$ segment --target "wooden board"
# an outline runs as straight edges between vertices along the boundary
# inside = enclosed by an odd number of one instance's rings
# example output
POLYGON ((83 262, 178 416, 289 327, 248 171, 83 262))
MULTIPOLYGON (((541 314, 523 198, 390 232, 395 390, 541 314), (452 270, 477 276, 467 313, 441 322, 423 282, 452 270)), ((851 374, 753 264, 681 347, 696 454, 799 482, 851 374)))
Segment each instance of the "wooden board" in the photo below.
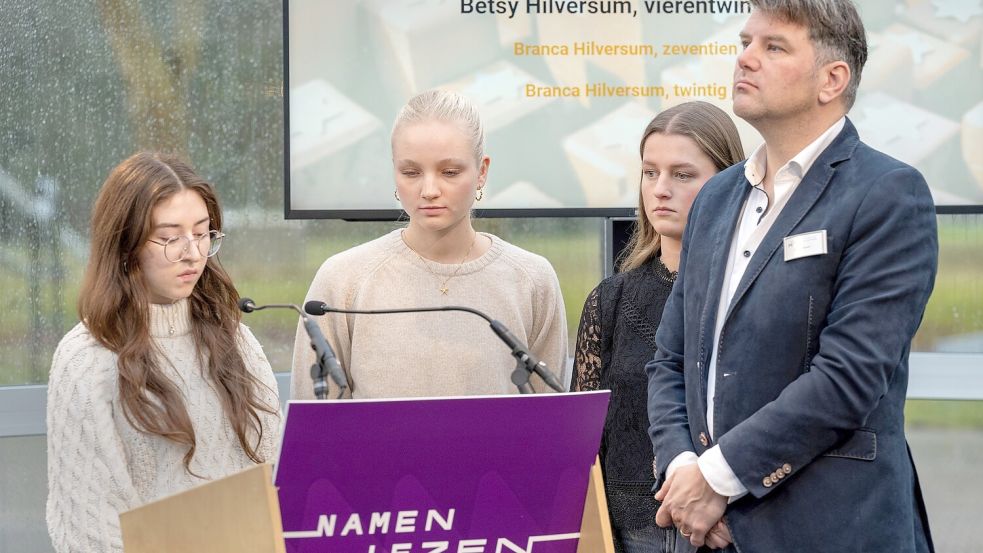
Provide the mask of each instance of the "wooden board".
POLYGON ((285 553, 280 512, 277 495, 272 483, 271 465, 263 463, 231 476, 208 483, 123 513, 120 518, 125 553, 177 553, 198 552, 221 553, 285 553))
POLYGON ((613 538, 605 493, 602 473, 600 468, 599 459, 596 458, 591 470, 587 496, 584 511, 577 553, 614 553, 613 538))

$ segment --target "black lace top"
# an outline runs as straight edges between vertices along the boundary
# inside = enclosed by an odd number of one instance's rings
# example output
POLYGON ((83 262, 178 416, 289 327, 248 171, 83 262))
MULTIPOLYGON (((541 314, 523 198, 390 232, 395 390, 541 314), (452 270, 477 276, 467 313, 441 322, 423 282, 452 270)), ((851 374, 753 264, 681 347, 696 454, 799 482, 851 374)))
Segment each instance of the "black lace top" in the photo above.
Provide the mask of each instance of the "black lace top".
POLYGON ((656 350, 655 335, 675 276, 657 259, 650 263, 605 279, 593 290, 586 300, 578 331, 575 356, 573 390, 611 389, 612 393, 600 453, 611 516, 616 526, 631 529, 653 525, 657 507, 651 489, 655 481, 653 474, 653 451, 648 432, 646 363, 652 359, 656 350))

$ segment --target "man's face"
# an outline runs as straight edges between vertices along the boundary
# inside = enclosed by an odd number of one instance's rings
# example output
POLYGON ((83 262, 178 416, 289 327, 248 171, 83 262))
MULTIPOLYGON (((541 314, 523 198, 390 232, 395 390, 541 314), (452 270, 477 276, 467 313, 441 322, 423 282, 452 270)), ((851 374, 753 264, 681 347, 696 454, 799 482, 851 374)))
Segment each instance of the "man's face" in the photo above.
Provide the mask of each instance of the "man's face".
POLYGON ((734 76, 733 105, 735 114, 751 123, 773 121, 793 121, 803 117, 811 117, 813 110, 819 106, 820 77, 816 61, 816 50, 811 41, 806 27, 782 21, 756 10, 749 18, 740 34, 743 50, 737 59, 734 76))

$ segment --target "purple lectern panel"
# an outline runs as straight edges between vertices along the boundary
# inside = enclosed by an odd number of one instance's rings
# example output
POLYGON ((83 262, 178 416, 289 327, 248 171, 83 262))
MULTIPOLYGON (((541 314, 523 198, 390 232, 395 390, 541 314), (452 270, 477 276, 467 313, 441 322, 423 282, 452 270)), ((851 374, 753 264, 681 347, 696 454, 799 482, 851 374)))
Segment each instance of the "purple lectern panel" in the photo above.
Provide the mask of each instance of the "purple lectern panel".
POLYGON ((575 553, 591 465, 598 450, 610 392, 597 392, 461 398, 289 402, 276 479, 287 552, 372 553, 575 553))

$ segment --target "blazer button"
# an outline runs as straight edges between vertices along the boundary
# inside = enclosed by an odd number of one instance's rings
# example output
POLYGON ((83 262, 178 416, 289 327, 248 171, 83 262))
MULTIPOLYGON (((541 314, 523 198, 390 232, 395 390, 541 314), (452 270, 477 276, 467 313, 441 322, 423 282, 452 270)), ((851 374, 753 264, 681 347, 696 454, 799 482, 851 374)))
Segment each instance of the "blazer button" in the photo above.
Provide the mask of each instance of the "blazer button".
POLYGON ((776 472, 772 472, 774 473, 771 473, 770 477, 773 482, 776 483, 778 482, 780 478, 776 472))
POLYGON ((767 488, 771 487, 773 485, 773 481, 770 476, 765 476, 762 482, 762 485, 767 488))
POLYGON ((792 468, 790 464, 786 463, 782 466, 782 470, 786 476, 792 472, 792 468))
POLYGON ((706 448, 709 444, 709 440, 707 436, 704 432, 701 432, 699 438, 701 444, 706 448))

